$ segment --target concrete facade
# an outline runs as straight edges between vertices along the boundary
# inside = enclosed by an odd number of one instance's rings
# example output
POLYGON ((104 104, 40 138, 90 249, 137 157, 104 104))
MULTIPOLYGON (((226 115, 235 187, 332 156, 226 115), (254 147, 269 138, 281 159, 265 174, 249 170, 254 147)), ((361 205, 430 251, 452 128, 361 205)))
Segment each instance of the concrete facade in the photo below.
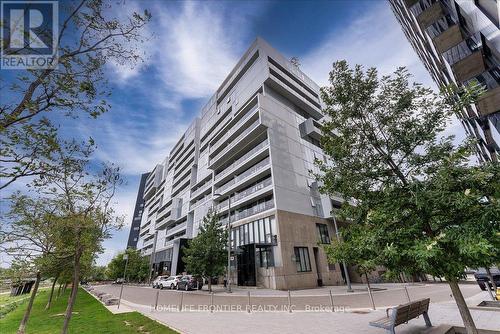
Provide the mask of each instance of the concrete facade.
POLYGON ((493 0, 389 0, 391 7, 407 38, 438 86, 453 84, 461 85, 468 84, 473 81, 483 86, 486 91, 478 100, 476 104, 466 108, 459 116, 461 122, 468 136, 477 139, 477 154, 480 161, 497 161, 500 150, 500 28, 499 20, 500 14, 500 1, 493 0))
POLYGON ((154 253, 155 272, 177 274, 185 270, 182 260, 182 246, 197 234, 201 221, 211 207, 216 207, 224 224, 228 223, 228 196, 231 200, 232 251, 233 283, 240 285, 254 285, 280 289, 312 287, 322 284, 344 284, 339 265, 328 265, 324 251, 318 241, 328 242, 336 235, 331 215, 332 205, 340 201, 320 194, 312 173, 318 171, 314 164, 314 159, 325 159, 319 144, 320 135, 319 123, 323 117, 318 85, 259 37, 250 47, 164 160, 154 167, 147 178, 144 193, 145 209, 141 224, 139 248, 146 257, 154 253))

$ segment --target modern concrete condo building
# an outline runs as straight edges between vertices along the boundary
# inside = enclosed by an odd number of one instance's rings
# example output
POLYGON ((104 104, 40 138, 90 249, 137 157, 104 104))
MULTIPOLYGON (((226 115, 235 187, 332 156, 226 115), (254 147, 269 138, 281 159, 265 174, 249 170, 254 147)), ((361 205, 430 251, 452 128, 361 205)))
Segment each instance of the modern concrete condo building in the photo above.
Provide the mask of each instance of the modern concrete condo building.
POLYGON ((500 150, 500 34, 499 26, 500 12, 500 1, 496 0, 389 0, 393 11, 401 25, 406 36, 438 86, 454 83, 459 84, 466 84, 474 80, 483 85, 488 90, 479 99, 477 103, 463 111, 460 119, 468 135, 477 139, 478 143, 477 150, 480 161, 498 161, 500 150))
POLYGON ((136 249, 139 238, 139 234, 141 225, 141 221, 144 209, 145 202, 144 199, 144 192, 146 180, 149 174, 150 173, 145 173, 141 175, 138 193, 137 196, 134 211, 130 229, 129 236, 127 244, 127 248, 136 249))
POLYGON ((330 213, 333 206, 339 206, 340 199, 332 199, 319 193, 318 186, 311 173, 316 170, 314 159, 325 159, 319 144, 320 135, 319 122, 323 117, 318 85, 261 39, 257 39, 250 47, 164 160, 153 168, 146 181, 144 194, 145 204, 138 247, 144 255, 154 254, 154 272, 177 274, 185 270, 182 258, 183 246, 198 233, 199 226, 210 207, 216 207, 225 225, 228 220, 228 198, 230 197, 232 236, 232 284, 283 289, 343 284, 343 274, 339 264, 329 265, 321 244, 329 243, 335 235, 335 225, 330 213))

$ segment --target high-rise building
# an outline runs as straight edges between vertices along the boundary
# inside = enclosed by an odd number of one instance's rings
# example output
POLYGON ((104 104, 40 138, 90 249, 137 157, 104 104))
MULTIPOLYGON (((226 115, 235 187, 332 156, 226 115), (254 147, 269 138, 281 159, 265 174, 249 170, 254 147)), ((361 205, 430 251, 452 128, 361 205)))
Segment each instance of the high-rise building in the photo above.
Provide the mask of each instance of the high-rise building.
POLYGON ((144 191, 146 180, 149 174, 150 173, 145 173, 141 175, 139 187, 135 205, 133 216, 130 229, 129 236, 127 244, 127 248, 136 249, 139 238, 140 226, 145 204, 144 197, 144 191))
MULTIPOLYGON (((138 248, 153 261, 155 274, 163 273, 178 274, 184 272, 183 249, 189 239, 196 236, 203 218, 211 207, 217 208, 223 223, 227 225, 230 205, 232 252, 232 284, 285 289, 316 286, 320 284, 343 284, 344 273, 339 264, 329 264, 321 244, 328 244, 336 235, 335 221, 331 214, 332 207, 340 205, 340 198, 330 198, 319 193, 313 173, 318 171, 314 159, 325 159, 319 140, 321 135, 319 122, 323 118, 319 87, 298 68, 286 59, 259 37, 247 51, 163 161, 156 165, 147 178, 144 192, 145 206, 142 218, 138 248)), ((358 279, 352 272, 354 282, 358 279)))
POLYGON ((392 10, 400 23, 407 38, 438 86, 447 85, 453 83, 460 85, 475 81, 481 84, 486 88, 486 92, 480 97, 476 104, 465 109, 459 117, 462 124, 468 136, 475 138, 478 142, 477 149, 478 156, 481 161, 497 161, 500 150, 500 34, 499 26, 500 10, 500 1, 496 0, 389 0, 392 10))

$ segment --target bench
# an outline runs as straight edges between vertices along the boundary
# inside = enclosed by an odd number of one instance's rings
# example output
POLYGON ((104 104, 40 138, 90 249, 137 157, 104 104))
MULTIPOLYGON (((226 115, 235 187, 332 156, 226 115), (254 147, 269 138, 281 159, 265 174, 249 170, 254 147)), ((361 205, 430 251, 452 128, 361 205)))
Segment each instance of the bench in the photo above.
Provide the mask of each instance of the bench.
POLYGON ((425 320, 426 326, 431 327, 432 325, 429 318, 428 314, 428 310, 430 302, 430 298, 417 300, 406 304, 400 305, 386 310, 386 317, 370 322, 369 325, 375 327, 386 329, 390 334, 395 334, 395 327, 401 324, 406 323, 410 320, 419 317, 421 314, 425 320))

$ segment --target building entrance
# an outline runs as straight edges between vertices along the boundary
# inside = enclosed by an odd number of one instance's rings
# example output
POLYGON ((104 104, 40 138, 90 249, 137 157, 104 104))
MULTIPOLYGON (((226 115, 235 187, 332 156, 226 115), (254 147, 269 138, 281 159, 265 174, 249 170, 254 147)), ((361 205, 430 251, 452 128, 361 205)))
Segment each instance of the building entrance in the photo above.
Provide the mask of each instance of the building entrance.
POLYGON ((240 251, 237 254, 237 273, 238 285, 243 286, 256 286, 256 281, 255 258, 255 244, 248 244, 250 245, 239 246, 240 251))

